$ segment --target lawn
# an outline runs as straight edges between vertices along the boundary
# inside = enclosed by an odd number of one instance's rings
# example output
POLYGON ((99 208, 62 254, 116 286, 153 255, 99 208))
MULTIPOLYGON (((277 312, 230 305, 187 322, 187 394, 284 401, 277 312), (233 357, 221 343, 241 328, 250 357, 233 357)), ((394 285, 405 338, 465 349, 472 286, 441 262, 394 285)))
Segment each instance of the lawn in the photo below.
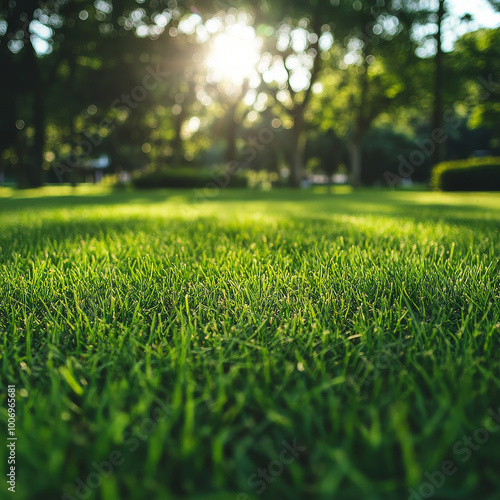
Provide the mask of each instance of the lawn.
MULTIPOLYGON (((422 192, 361 191, 315 192, 224 190, 194 204, 190 191, 114 192, 84 188, 50 188, 37 192, 0 191, 0 245, 1 435, 7 435, 6 386, 16 384, 16 500, 97 498, 106 500, 179 499, 207 500, 308 499, 417 500, 421 498, 483 500, 500 498, 500 196, 496 194, 445 194, 422 192)), ((6 478, 8 449, 3 441, 0 456, 0 474, 6 478)))

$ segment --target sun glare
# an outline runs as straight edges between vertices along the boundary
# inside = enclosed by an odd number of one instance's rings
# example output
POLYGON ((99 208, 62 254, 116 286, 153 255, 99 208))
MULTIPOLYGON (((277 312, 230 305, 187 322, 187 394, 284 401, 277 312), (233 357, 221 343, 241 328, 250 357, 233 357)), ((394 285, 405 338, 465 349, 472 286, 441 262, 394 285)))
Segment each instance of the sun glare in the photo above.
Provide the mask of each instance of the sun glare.
POLYGON ((235 85, 241 85, 245 79, 251 79, 255 74, 255 67, 259 59, 259 40, 256 36, 252 27, 242 23, 226 26, 225 31, 221 32, 214 38, 209 55, 205 62, 211 73, 210 78, 215 81, 227 81, 235 85))

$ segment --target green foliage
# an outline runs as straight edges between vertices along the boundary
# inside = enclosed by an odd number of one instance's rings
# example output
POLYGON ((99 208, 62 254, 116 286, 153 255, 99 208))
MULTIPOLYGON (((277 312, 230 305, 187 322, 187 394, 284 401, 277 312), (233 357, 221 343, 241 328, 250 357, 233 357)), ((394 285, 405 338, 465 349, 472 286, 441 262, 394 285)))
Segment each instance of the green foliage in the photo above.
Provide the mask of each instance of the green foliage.
POLYGON ((254 171, 250 170, 247 175, 248 183, 248 187, 253 188, 268 190, 274 187, 278 187, 283 186, 283 181, 279 179, 279 175, 275 172, 271 172, 264 170, 254 171))
MULTIPOLYGON (((2 81, 2 94, 14 97, 5 101, 0 118, 0 172, 32 186, 55 181, 50 163, 83 160, 105 154, 111 159, 111 173, 190 162, 212 165, 241 157, 254 142, 253 132, 269 128, 288 131, 288 140, 252 145, 253 168, 272 171, 287 165, 298 182, 305 159, 319 158, 318 170, 333 172, 339 163, 358 164, 360 143, 365 135, 384 121, 397 131, 402 121, 415 137, 429 121, 433 95, 433 59, 417 57, 435 35, 435 10, 429 2, 402 0, 325 1, 313 0, 284 0, 252 2, 242 0, 185 2, 124 0, 27 2, 13 0, 0 6, 0 66, 10 77, 2 81), (212 75, 206 64, 216 40, 236 19, 258 34, 261 57, 255 75, 236 84, 228 76, 212 75), (334 149, 351 151, 352 158, 324 158, 321 140, 317 151, 310 151, 317 130, 334 132, 343 145, 334 149), (36 24, 46 35, 29 33, 36 24), (220 157, 214 161, 212 152, 220 147, 220 157), (309 140, 309 151, 304 159, 304 146, 309 140)), ((445 105, 469 127, 494 132, 486 149, 494 149, 500 142, 499 119, 499 28, 466 33, 457 40, 454 50, 445 56, 445 105)), ((368 164, 361 171, 369 176, 373 169, 368 164)), ((466 156, 455 148, 450 157, 466 156)), ((456 141, 464 139, 455 128, 456 141)), ((62 181, 75 181, 69 173, 62 181)))
POLYGON ((455 49, 450 56, 450 75, 448 84, 451 88, 453 101, 458 112, 468 119, 469 128, 478 128, 486 126, 495 131, 495 136, 491 146, 500 145, 500 28, 495 29, 481 29, 464 35, 457 40, 455 49))
POLYGON ((396 173, 401 163, 401 155, 405 158, 415 149, 415 145, 408 137, 389 128, 376 128, 367 133, 362 143, 363 167, 361 177, 364 185, 372 185, 375 183, 386 185, 387 181, 384 176, 387 171, 396 173))
POLYGON ((484 157, 480 158, 472 158, 465 160, 448 161, 440 163, 432 169, 431 178, 431 186, 433 189, 446 191, 500 191, 500 157, 484 157))
MULTIPOLYGON (((119 192, 109 195, 94 191, 47 188, 46 196, 31 191, 0 198, 0 322, 1 368, 0 425, 7 430, 6 384, 17 384, 17 499, 21 500, 78 498, 76 479, 96 484, 95 467, 117 450, 125 459, 87 498, 114 500, 171 499, 257 500, 349 499, 402 500, 448 460, 454 460, 460 471, 448 478, 433 498, 497 499, 499 490, 500 431, 490 433, 487 443, 465 445, 462 440, 490 423, 489 409, 498 411, 500 286, 499 196, 491 194, 403 193, 382 191, 350 193, 339 189, 332 196, 306 191, 222 191, 217 198, 194 204, 192 191, 119 192), (279 458, 283 441, 294 442, 307 448, 268 483, 260 496, 247 479, 279 458), (453 450, 460 439, 460 456, 453 450)), ((0 474, 6 474, 5 450, 0 461, 0 474)))

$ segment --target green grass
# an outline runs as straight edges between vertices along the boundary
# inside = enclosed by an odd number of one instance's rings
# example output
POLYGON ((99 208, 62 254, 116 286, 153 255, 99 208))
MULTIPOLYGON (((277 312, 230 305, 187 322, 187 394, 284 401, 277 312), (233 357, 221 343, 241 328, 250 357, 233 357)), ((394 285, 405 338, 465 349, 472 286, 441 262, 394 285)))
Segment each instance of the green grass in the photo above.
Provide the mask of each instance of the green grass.
MULTIPOLYGON (((433 488, 432 499, 497 499, 500 495, 500 430, 485 436, 478 428, 494 425, 489 412, 500 408, 500 196, 493 194, 450 194, 374 191, 352 193, 223 191, 205 203, 193 205, 191 191, 169 191, 108 193, 104 190, 47 189, 39 192, 4 191, 0 199, 0 266, 1 414, 2 436, 6 435, 6 385, 17 384, 17 491, 12 497, 23 500, 70 498, 133 499, 340 499, 406 499, 449 459, 456 468, 440 488, 433 488), (94 464, 109 460, 111 453, 117 464, 106 477, 96 475, 94 464), (304 447, 295 457, 282 454, 285 442, 304 447), (251 476, 270 466, 277 476, 266 474, 270 481, 251 476), (99 486, 77 492, 76 479, 99 486)), ((0 474, 5 478, 7 467, 6 447, 1 443, 0 474)))

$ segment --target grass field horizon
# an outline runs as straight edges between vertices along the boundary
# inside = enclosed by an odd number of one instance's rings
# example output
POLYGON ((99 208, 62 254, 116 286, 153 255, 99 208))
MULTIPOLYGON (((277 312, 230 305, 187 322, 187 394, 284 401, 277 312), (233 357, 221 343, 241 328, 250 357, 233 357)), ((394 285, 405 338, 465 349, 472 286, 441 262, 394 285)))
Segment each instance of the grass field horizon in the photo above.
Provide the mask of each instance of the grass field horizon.
MULTIPOLYGON (((406 191, 337 189, 333 195, 312 190, 222 190, 195 204, 192 190, 123 191, 89 188, 50 187, 35 191, 0 190, 0 331, 3 404, 8 383, 17 385, 17 498, 21 500, 93 498, 107 500, 155 498, 207 500, 310 499, 416 500, 420 498, 496 500, 500 494, 500 196, 496 193, 445 193, 406 191)), ((7 447, 1 446, 0 474, 7 474, 7 447)), ((2 425, 6 427, 7 409, 2 403, 2 425)))

